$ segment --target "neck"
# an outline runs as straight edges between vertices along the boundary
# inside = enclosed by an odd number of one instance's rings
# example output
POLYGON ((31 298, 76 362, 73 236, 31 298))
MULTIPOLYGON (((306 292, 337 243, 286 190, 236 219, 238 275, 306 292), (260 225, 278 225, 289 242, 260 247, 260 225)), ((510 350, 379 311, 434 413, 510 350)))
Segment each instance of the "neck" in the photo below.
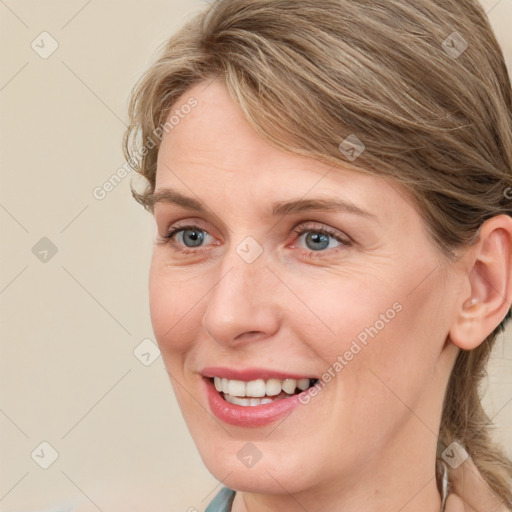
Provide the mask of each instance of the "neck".
POLYGON ((320 496, 315 492, 298 494, 266 495, 250 493, 236 493, 231 512, 275 512, 285 510, 289 512, 301 512, 313 510, 318 510, 321 503, 320 509, 325 512, 338 512, 344 510, 363 510, 367 512, 381 512, 385 510, 394 510, 402 512, 441 512, 441 497, 436 485, 435 476, 424 484, 410 485, 407 489, 403 489, 392 496, 388 489, 383 489, 378 486, 367 483, 363 493, 355 489, 350 493, 335 496, 324 494, 320 496))
POLYGON ((318 510, 325 512, 337 512, 347 510, 363 510, 367 512, 381 512, 386 509, 403 512, 441 512, 441 495, 438 489, 435 474, 435 450, 437 441, 433 435, 425 432, 425 427, 416 422, 414 435, 407 437, 408 441, 404 440, 404 436, 400 436, 400 442, 388 444, 385 451, 376 451, 372 459, 362 462, 357 469, 352 468, 350 474, 338 474, 329 480, 324 480, 316 486, 294 494, 287 493, 283 487, 283 494, 269 494, 242 492, 237 492, 233 503, 232 512, 275 512, 285 510, 289 512, 300 512, 318 510))
POLYGON ((376 493, 372 496, 357 497, 354 495, 329 502, 324 507, 325 495, 322 500, 309 498, 305 496, 283 495, 266 496, 247 493, 236 493, 231 512, 275 512, 285 510, 289 512, 301 512, 313 510, 318 510, 318 502, 322 502, 321 510, 325 512, 338 512, 342 510, 365 510, 365 512, 381 512, 385 510, 394 510, 402 512, 441 512, 441 498, 434 481, 430 483, 416 491, 416 495, 410 495, 415 491, 404 492, 399 499, 395 500, 396 504, 389 507, 390 500, 379 497, 381 492, 371 490, 376 493))

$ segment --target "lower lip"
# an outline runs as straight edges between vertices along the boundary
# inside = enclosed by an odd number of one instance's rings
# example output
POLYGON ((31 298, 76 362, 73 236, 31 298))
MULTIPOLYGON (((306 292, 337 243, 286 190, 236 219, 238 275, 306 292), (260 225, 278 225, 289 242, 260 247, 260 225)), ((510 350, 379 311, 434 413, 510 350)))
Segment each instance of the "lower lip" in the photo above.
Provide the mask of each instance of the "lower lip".
POLYGON ((211 379, 207 378, 203 378, 206 386, 206 391, 210 408, 213 414, 218 418, 224 422, 233 425, 245 427, 255 427, 267 425, 287 415, 295 408, 301 404, 299 397, 304 392, 266 404, 255 406, 242 406, 230 403, 223 399, 219 392, 216 389, 211 379))

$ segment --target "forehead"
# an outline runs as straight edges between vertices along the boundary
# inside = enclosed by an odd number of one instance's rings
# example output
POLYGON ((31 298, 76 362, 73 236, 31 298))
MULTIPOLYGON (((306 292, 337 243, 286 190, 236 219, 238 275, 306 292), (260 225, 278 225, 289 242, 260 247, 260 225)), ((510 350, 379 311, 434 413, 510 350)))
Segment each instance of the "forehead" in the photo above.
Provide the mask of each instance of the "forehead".
POLYGON ((231 98, 225 85, 218 80, 196 84, 184 93, 174 105, 168 119, 174 116, 172 130, 164 134, 159 151, 155 189, 157 193, 165 188, 172 189, 189 197, 197 194, 200 200, 205 195, 220 194, 223 200, 237 205, 246 203, 247 198, 279 201, 285 198, 335 198, 356 204, 371 214, 376 215, 373 204, 382 203, 382 196, 387 194, 395 199, 408 198, 404 190, 397 192, 398 184, 389 185, 384 178, 330 165, 313 159, 287 153, 270 145, 256 134, 245 118, 241 109, 231 98), (182 108, 188 104, 194 104, 194 108, 182 108))
POLYGON ((246 120, 241 109, 231 97, 225 85, 219 79, 194 85, 177 100, 167 119, 178 120, 176 114, 192 99, 196 101, 196 106, 180 118, 178 123, 169 132, 164 134, 159 153, 159 166, 163 158, 164 162, 210 164, 221 167, 226 171, 238 172, 262 167, 270 164, 274 167, 293 165, 301 168, 304 159, 295 155, 287 154, 271 146, 257 135, 246 120))

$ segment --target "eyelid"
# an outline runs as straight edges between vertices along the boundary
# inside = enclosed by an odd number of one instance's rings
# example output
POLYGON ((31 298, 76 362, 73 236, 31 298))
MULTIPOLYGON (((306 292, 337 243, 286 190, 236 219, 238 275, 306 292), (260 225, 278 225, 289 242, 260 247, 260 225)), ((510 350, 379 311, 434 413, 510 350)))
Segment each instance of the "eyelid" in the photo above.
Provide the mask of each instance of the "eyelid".
POLYGON ((293 232, 303 234, 310 231, 317 232, 323 232, 328 234, 334 238, 344 243, 351 243, 352 239, 345 233, 337 229, 321 223, 316 222, 304 222, 306 223, 301 223, 293 229, 293 232))
MULTIPOLYGON (((166 239, 171 231, 175 231, 195 228, 205 232, 212 236, 209 230, 204 227, 204 223, 201 219, 195 218, 188 218, 184 220, 179 220, 172 222, 168 226, 163 229, 163 235, 159 236, 166 239)), ((157 226, 156 231, 159 232, 158 225, 157 226)))

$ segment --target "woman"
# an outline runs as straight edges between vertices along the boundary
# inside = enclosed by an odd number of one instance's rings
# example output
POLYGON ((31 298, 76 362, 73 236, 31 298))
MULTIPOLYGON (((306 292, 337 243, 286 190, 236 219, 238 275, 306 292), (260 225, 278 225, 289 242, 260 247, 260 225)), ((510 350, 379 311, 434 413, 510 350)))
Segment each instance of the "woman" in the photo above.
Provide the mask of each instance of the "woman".
POLYGON ((150 274, 150 310, 154 331, 181 410, 206 467, 224 486, 206 510, 258 511, 502 511, 512 508, 512 465, 489 435, 489 420, 481 406, 478 386, 496 336, 503 330, 512 297, 512 174, 512 93, 502 54, 482 9, 476 2, 453 0, 393 0, 370 2, 357 0, 217 0, 172 37, 133 91, 124 148, 133 168, 148 180, 146 191, 132 195, 154 215, 157 229, 150 274))

